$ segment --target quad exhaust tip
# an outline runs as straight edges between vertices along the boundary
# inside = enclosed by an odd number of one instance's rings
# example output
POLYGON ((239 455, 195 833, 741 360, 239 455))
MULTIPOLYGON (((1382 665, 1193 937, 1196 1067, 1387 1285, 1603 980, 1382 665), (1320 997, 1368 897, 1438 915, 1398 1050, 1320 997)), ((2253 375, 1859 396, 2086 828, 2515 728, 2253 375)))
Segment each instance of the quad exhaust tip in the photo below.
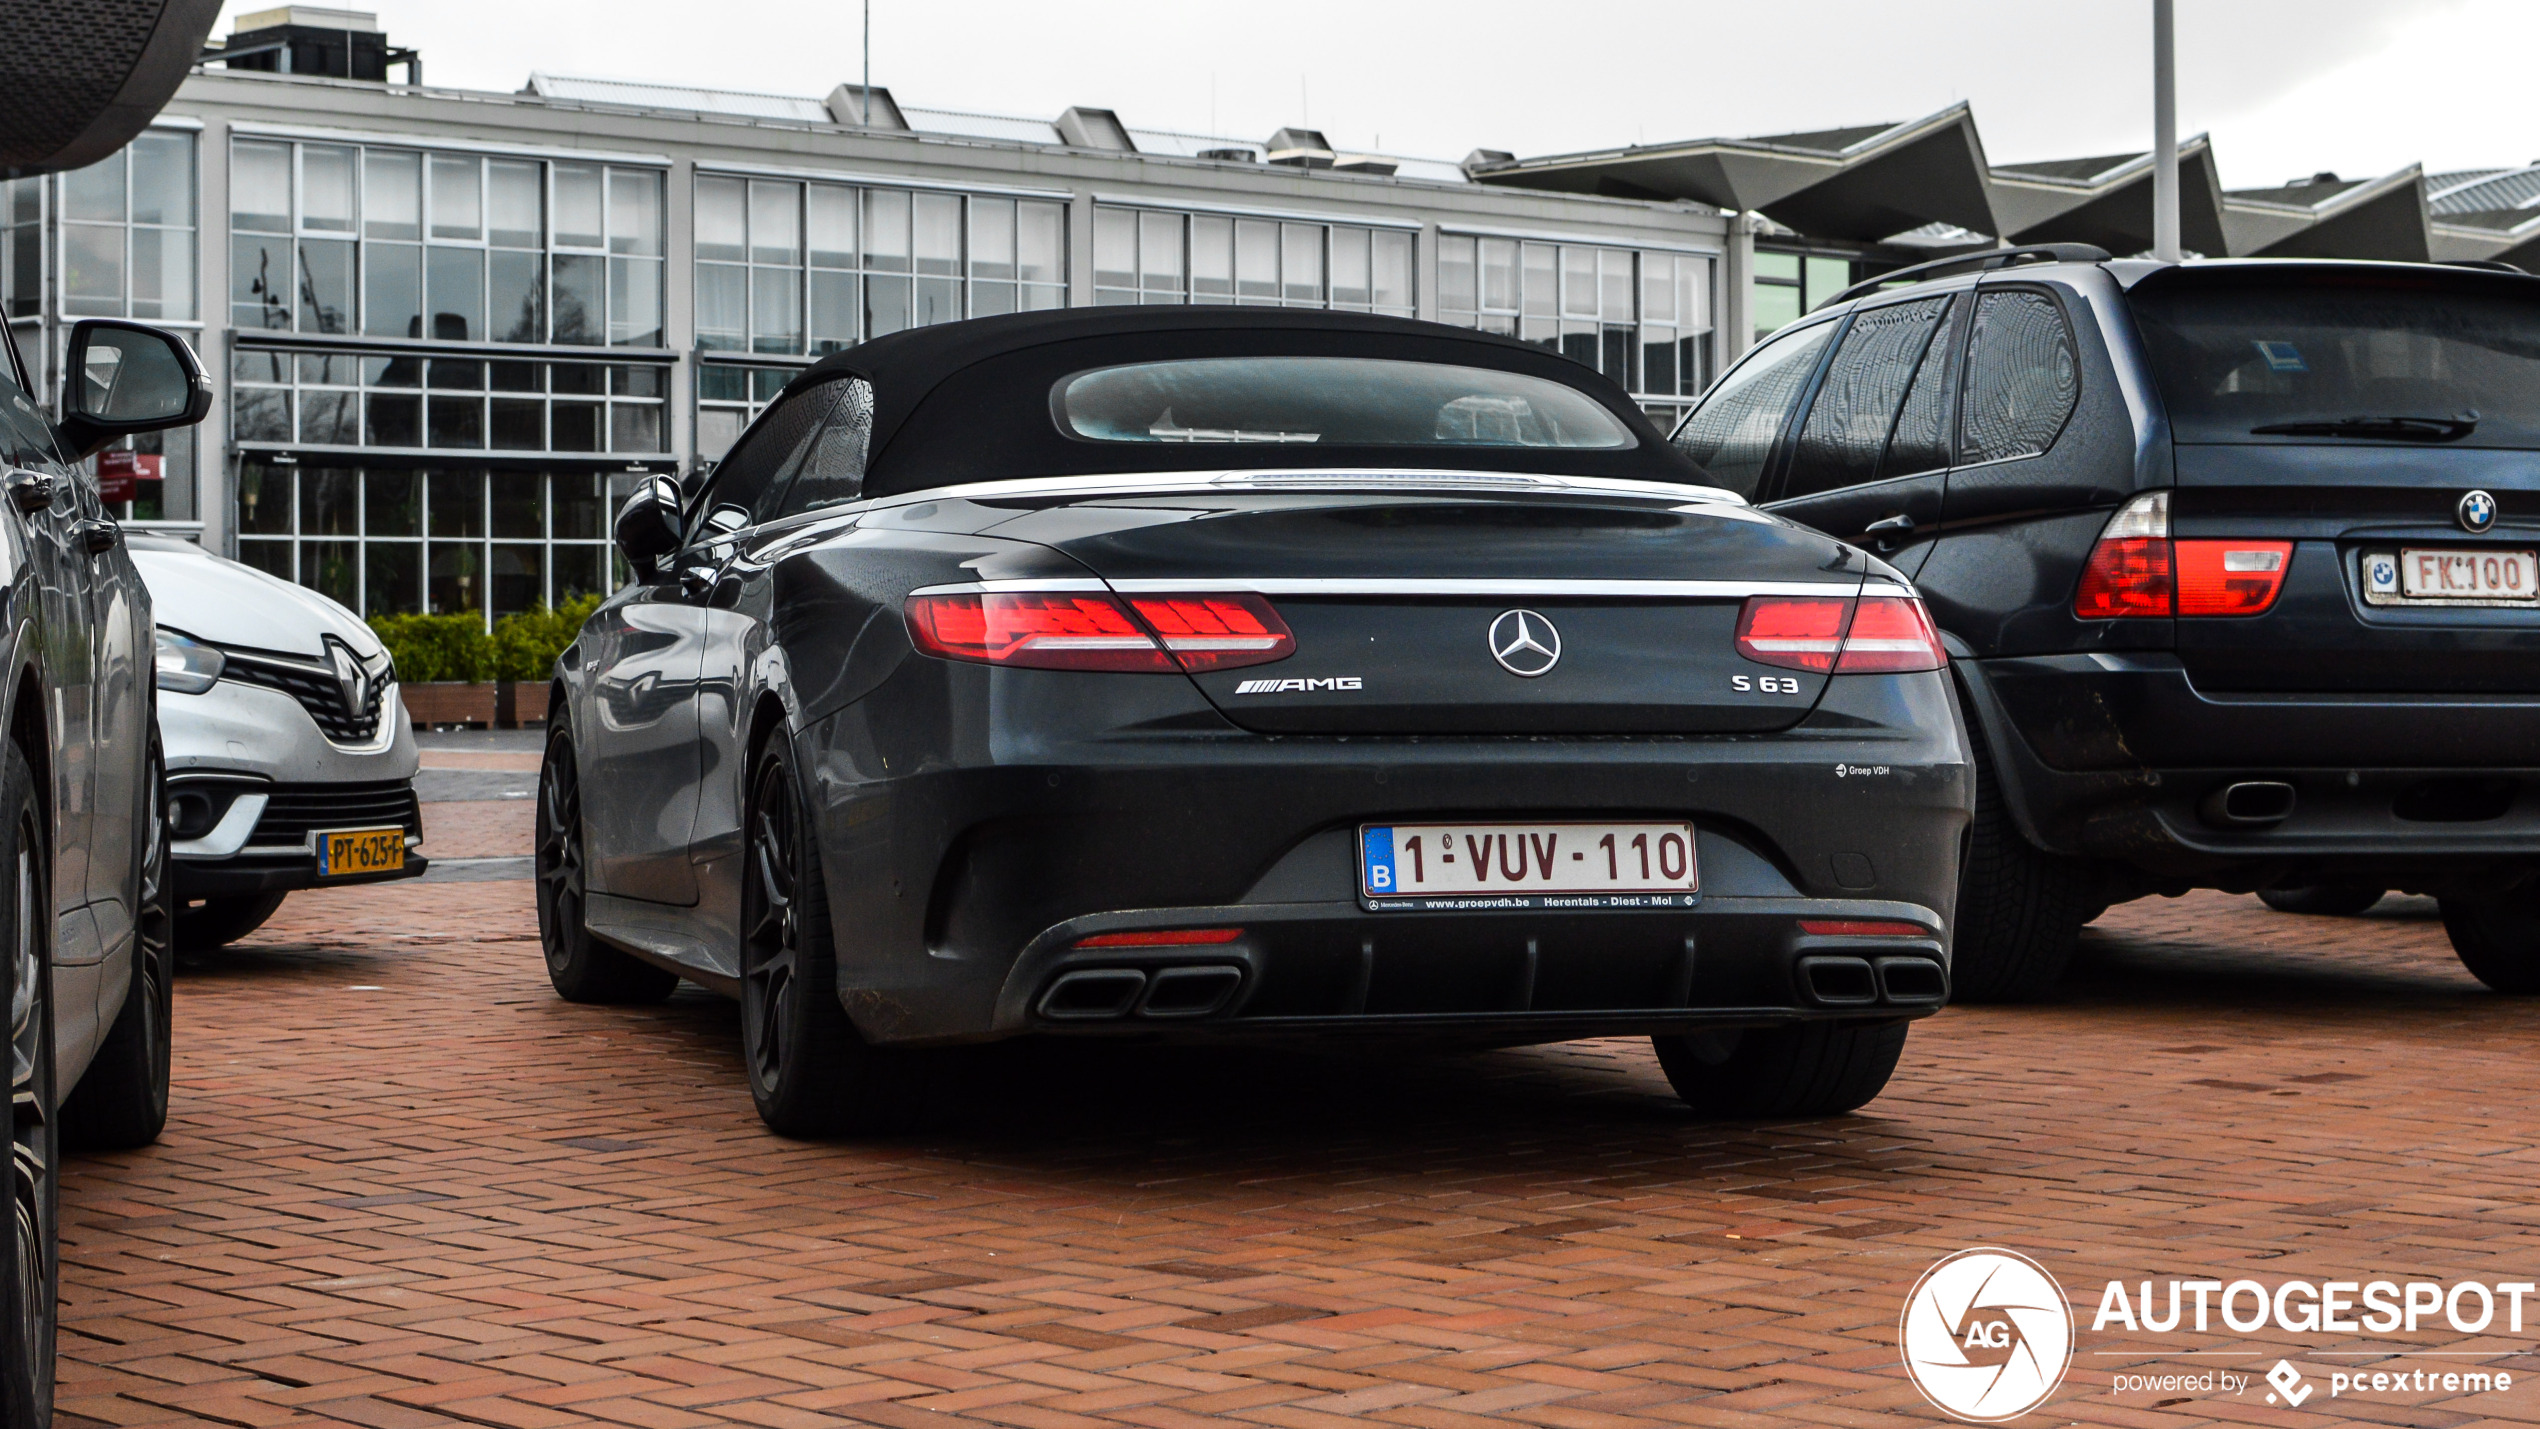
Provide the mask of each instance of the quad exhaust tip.
POLYGON ((1243 969, 1230 963, 1167 967, 1149 971, 1126 968, 1084 969, 1063 973, 1051 983, 1038 1004, 1038 1014, 1046 1020, 1064 1022, 1106 1021, 1131 1017, 1166 1020, 1204 1018, 1226 1008, 1243 985, 1243 969))
POLYGON ((1821 1006, 1932 1005, 1945 1001, 1948 989, 1947 974, 1939 962, 1928 956, 1887 956, 1812 955, 1800 959, 1797 972, 1808 999, 1821 1006))
POLYGON ((2209 824, 2227 828, 2261 827, 2280 823, 2293 812, 2297 796, 2294 786, 2287 782, 2271 780, 2237 781, 2221 786, 2209 793, 2199 805, 2199 813, 2209 824))

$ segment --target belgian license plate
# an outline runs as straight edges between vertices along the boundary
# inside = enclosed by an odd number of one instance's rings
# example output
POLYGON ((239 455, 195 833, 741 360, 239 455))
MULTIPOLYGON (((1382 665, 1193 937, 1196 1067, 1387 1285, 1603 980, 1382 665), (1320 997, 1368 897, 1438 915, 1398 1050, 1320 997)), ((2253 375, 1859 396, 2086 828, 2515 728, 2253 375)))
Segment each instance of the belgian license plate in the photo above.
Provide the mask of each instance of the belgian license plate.
POLYGON ((1434 910, 1691 907, 1698 894, 1694 828, 1683 822, 1573 823, 1371 824, 1360 828, 1361 900, 1370 907, 1434 910))
POLYGON ((318 875, 321 879, 398 871, 404 867, 406 855, 405 829, 393 828, 327 832, 320 834, 318 841, 318 875))
POLYGON ((2387 598, 2393 594, 2404 600, 2540 603, 2540 554, 2531 549, 2404 548, 2395 553, 2384 552, 2367 555, 2364 565, 2367 592, 2387 598))

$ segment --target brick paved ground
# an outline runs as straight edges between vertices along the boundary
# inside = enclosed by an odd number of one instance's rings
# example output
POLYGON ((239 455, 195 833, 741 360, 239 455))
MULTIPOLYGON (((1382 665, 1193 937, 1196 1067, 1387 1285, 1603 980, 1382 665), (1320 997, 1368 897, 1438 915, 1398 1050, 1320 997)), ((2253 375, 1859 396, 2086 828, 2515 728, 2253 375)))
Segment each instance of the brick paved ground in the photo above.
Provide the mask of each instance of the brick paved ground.
MULTIPOLYGON (((2488 996, 2458 970, 2421 902, 2357 920, 2290 918, 2220 895, 2134 905, 2106 918, 2069 995, 2047 1009, 1956 1009, 1916 1030, 1897 1083, 1862 1116, 1727 1129, 1692 1122, 1669 1096, 1643 1043, 1613 1042, 1445 1058, 1055 1048, 1008 1053, 982 1072, 997 1096, 953 1125, 883 1145, 791 1145, 760 1130, 743 1087, 730 1006, 694 992, 646 1010, 572 1008, 544 987, 525 883, 488 881, 298 894, 265 934, 181 977, 175 1123, 152 1151, 77 1161, 67 1183, 63 1405, 68 1423, 813 1425, 1335 1425, 1875 1424, 1936 1418, 1896 1367, 1901 1295, 1934 1258, 1976 1243, 2020 1248, 2058 1274, 2084 1323, 2075 1371, 2039 1423, 2449 1424, 2540 1417, 2540 1394, 2315 1396, 2299 1414, 2246 1395, 2112 1393, 2114 1371, 2222 1368, 2255 1375, 2286 1353, 2320 1381, 2353 1337, 2277 1343, 2090 1333, 2087 1319, 2107 1278, 2540 1280, 2537 1004, 2488 996)), ((2426 1333, 2378 1348, 2523 1350, 2531 1337, 2426 1333)), ((2540 1358, 2408 1362, 2510 1369, 2540 1383, 2540 1358)))

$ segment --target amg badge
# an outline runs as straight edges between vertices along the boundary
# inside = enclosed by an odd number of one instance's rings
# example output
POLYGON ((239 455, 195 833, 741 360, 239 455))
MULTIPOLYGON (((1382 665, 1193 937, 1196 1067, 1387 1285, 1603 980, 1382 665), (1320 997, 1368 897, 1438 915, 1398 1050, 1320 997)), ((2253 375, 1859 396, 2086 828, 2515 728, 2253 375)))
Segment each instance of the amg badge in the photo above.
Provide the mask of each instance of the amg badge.
POLYGON ((1356 691, 1362 689, 1362 678, 1353 676, 1316 678, 1248 679, 1239 683, 1234 691, 1235 695, 1322 691, 1356 691))

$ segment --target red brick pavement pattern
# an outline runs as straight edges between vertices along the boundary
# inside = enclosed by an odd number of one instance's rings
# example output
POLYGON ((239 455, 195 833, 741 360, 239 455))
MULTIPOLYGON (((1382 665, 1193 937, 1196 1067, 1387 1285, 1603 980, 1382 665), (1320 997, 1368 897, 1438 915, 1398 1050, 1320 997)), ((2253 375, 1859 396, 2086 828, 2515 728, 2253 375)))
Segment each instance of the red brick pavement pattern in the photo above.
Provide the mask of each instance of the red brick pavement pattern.
POLYGON ((430 858, 526 856, 534 852, 534 799, 429 802, 422 804, 423 840, 420 851, 430 858))
MULTIPOLYGON (((1974 1243, 2015 1246, 2048 1265, 2077 1304, 2084 1355, 2041 1423, 2457 1424, 2540 1417, 2540 1394, 2315 1396, 2297 1413, 2258 1398, 2111 1393, 2117 1368, 2264 1370, 2282 1352, 2322 1382, 2335 1341, 2092 1334, 2088 1315, 2106 1278, 2537 1279, 2534 1004, 2488 996, 2459 972, 2422 902, 2357 921, 2286 917, 2217 894, 2123 908, 2105 919, 2068 994, 2048 1008, 1954 1010, 1916 1029, 1896 1084, 1863 1115, 1808 1123, 1709 1127, 1680 1111, 1641 1042, 1446 1056, 1070 1047, 1011 1050, 985 1063, 971 1111, 921 1136, 851 1146, 777 1141, 750 1114, 730 1005, 691 991, 655 1009, 575 1008, 545 988, 522 882, 335 889, 299 897, 253 942, 189 968, 179 983, 175 1120, 159 1148, 76 1162, 67 1183, 63 1406, 68 1424, 688 1425, 1335 1426, 1877 1425, 1938 1418, 1900 1374, 1893 1335, 1903 1292, 1933 1259, 1974 1243), (2236 1349, 2240 1360, 2177 1360, 2188 1348, 2236 1349)), ((2426 1332, 2399 1346, 2522 1350, 2530 1337, 2426 1332)), ((2540 1380, 2540 1360, 2495 1363, 2540 1380)))

